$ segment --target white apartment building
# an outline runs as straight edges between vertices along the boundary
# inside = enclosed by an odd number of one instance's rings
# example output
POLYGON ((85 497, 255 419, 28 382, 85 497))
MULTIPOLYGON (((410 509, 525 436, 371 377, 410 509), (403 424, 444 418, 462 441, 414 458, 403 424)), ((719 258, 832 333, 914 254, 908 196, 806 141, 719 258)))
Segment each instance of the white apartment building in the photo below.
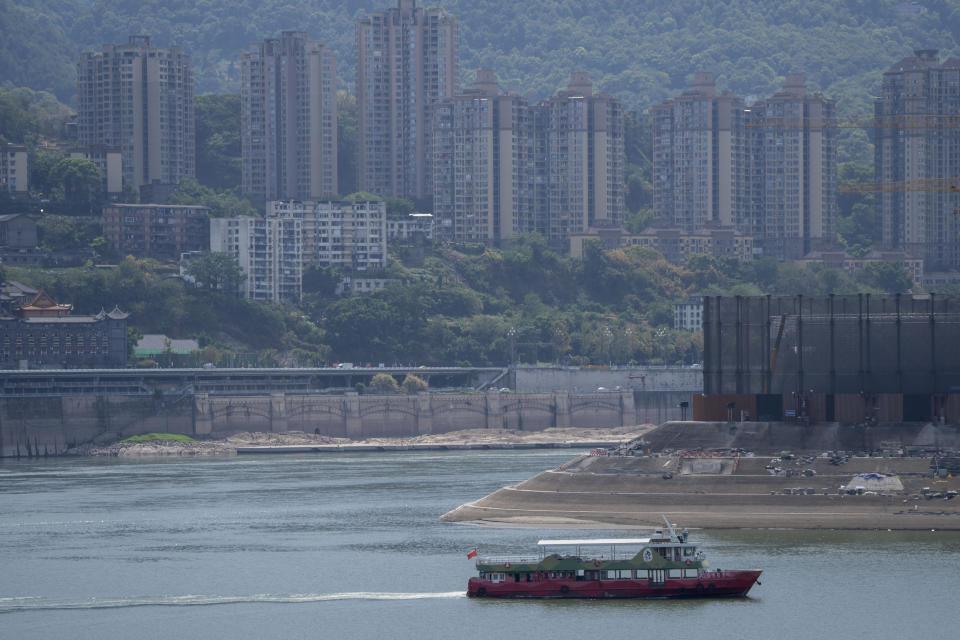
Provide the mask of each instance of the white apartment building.
POLYGON ((682 302, 674 304, 674 329, 678 330, 697 331, 703 331, 703 326, 702 318, 703 314, 703 302, 702 297, 694 297, 682 302))
POLYGON ((303 231, 303 263, 324 266, 340 266, 359 271, 384 268, 386 261, 387 242, 386 203, 379 201, 345 201, 341 202, 323 201, 272 201, 267 204, 267 218, 292 218, 301 222, 303 231))
POLYGON ((304 261, 303 230, 303 221, 294 217, 270 217, 266 219, 244 216, 243 217, 210 219, 210 251, 227 253, 235 257, 246 276, 246 280, 241 286, 242 294, 249 299, 276 303, 299 301, 302 295, 302 278, 304 261))
POLYGON ((7 191, 11 195, 25 196, 28 191, 28 157, 27 148, 23 145, 0 143, 0 189, 7 191))

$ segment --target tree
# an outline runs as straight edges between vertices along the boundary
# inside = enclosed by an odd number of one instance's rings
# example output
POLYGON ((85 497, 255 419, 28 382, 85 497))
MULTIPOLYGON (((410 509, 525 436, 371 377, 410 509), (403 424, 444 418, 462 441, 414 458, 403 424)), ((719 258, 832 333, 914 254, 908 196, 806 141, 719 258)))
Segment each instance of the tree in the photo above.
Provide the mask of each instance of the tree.
POLYGON ((59 160, 52 168, 50 172, 50 182, 55 185, 55 192, 64 202, 68 210, 76 214, 93 215, 99 208, 103 199, 102 179, 99 169, 95 163, 87 159, 65 157, 59 160))
POLYGON ((0 142, 4 139, 9 142, 16 143, 22 143, 39 133, 40 126, 36 118, 30 112, 27 100, 6 91, 0 91, 0 142))
POLYGON ((196 287, 236 294, 242 283, 246 280, 246 276, 233 255, 220 252, 206 252, 190 261, 185 270, 186 274, 194 279, 196 287))
POLYGON ((240 94, 206 94, 195 97, 195 110, 197 149, 197 181, 202 185, 221 192, 227 192, 241 183, 241 111, 240 94))
POLYGON ((399 386, 395 379, 392 375, 384 373, 378 373, 371 379, 370 387, 379 393, 394 393, 399 391, 399 386))
POLYGON ((859 279, 869 285, 887 293, 901 293, 909 291, 913 286, 913 277, 901 262, 879 261, 867 264, 859 275, 859 279))
POLYGON ((358 162, 357 151, 359 147, 356 98, 345 91, 337 91, 337 120, 338 132, 337 146, 338 156, 337 161, 338 183, 338 193, 354 193, 358 187, 358 162))
POLYGON ((408 394, 415 394, 419 392, 426 391, 428 387, 427 383, 421 378, 415 375, 408 374, 405 377, 401 386, 404 391, 408 394))
POLYGON ((210 208, 212 217, 256 216, 258 212, 248 199, 239 196, 233 191, 218 192, 191 179, 185 179, 180 182, 177 189, 172 195, 169 200, 171 204, 200 205, 210 208))

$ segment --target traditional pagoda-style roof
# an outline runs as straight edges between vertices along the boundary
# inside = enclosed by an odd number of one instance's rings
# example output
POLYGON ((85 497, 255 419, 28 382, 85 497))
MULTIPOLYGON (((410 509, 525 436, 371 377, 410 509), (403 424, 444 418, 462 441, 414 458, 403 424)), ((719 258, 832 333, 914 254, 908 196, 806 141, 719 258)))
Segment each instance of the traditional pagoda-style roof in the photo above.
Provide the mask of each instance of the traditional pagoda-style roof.
POLYGON ((69 315, 73 308, 73 304, 60 304, 53 300, 44 290, 40 290, 27 303, 20 306, 15 309, 16 313, 22 318, 41 317, 61 317, 69 315))

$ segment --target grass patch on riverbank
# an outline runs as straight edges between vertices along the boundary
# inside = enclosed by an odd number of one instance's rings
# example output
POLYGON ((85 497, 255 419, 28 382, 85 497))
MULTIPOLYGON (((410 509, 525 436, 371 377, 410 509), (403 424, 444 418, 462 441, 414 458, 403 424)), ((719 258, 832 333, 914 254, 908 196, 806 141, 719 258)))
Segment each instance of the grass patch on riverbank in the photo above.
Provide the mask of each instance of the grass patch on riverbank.
POLYGON ((150 442, 159 441, 170 442, 170 441, 187 443, 195 441, 189 436, 181 434, 157 433, 149 433, 132 436, 123 440, 122 442, 131 442, 135 443, 142 442, 150 442))

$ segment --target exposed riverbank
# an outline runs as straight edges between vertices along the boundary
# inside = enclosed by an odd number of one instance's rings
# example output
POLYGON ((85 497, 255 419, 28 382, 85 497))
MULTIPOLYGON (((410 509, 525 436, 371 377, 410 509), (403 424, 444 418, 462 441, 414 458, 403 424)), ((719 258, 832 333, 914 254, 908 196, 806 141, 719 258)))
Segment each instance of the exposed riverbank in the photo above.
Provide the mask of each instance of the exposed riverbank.
POLYGON ((803 441, 790 437, 791 427, 739 425, 737 433, 705 423, 671 423, 647 433, 641 455, 581 456, 518 484, 501 489, 444 514, 444 520, 497 526, 616 527, 647 527, 659 525, 662 514, 689 527, 717 529, 837 529, 960 530, 960 480, 944 464, 955 465, 960 458, 928 455, 946 442, 955 450, 955 427, 884 428, 884 436, 901 435, 891 454, 870 449, 836 454, 838 436, 847 437, 836 425, 806 427, 796 432, 803 441), (754 446, 748 455, 732 455, 728 446, 747 446, 750 440, 754 446), (921 455, 899 456, 900 450, 913 450, 922 445, 928 446, 921 455), (790 447, 793 453, 780 457, 781 450, 790 447), (743 438, 746 430, 755 430, 750 438, 743 438), (728 449, 719 455, 711 447, 728 449))
POLYGON ((531 448, 587 448, 595 446, 613 446, 640 437, 651 429, 649 425, 605 429, 583 428, 554 428, 537 431, 501 429, 471 429, 406 438, 374 438, 358 441, 293 431, 286 433, 243 433, 186 442, 156 440, 147 442, 119 442, 106 445, 89 445, 69 450, 67 455, 130 457, 174 456, 188 457, 223 456, 258 453, 282 453, 371 451, 380 450, 531 448))

